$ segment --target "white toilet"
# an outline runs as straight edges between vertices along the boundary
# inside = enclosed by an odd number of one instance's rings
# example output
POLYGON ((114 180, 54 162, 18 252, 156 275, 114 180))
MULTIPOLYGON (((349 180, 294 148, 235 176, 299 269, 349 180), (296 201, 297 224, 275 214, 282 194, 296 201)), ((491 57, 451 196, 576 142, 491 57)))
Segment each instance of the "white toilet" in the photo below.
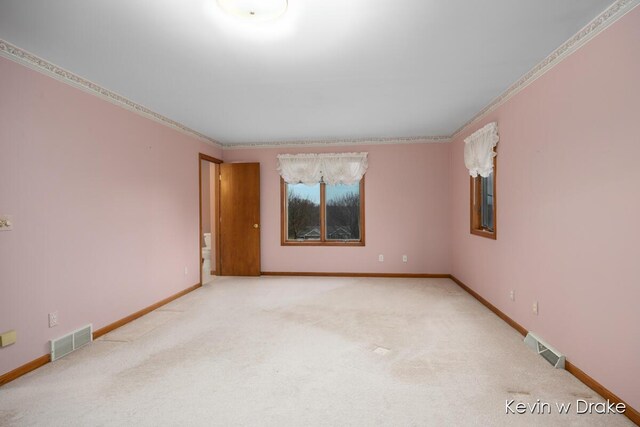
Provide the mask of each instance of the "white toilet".
POLYGON ((204 237, 205 247, 202 248, 203 271, 209 273, 211 270, 211 233, 204 233, 203 235, 204 237))

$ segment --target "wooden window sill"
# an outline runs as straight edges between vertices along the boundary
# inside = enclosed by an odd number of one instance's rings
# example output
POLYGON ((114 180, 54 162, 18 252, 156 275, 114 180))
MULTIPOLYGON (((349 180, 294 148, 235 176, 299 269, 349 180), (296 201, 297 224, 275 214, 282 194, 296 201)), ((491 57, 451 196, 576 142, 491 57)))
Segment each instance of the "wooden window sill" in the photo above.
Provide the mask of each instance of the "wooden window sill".
POLYGON ((471 229, 470 232, 471 234, 491 239, 496 240, 496 232, 482 229, 471 229))
POLYGON ((326 242, 318 241, 284 241, 286 242, 281 242, 281 246, 352 246, 350 247, 357 246, 365 246, 365 243, 362 241, 349 241, 345 242, 341 241, 324 241, 326 242))

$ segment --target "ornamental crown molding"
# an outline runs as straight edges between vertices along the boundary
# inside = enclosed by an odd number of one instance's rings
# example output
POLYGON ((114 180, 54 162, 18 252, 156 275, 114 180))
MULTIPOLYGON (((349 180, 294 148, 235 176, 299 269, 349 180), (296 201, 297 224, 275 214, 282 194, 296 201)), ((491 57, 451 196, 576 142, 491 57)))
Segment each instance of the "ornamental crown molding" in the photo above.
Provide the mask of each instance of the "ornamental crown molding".
POLYGON ((53 64, 0 38, 0 55, 77 88, 188 135, 195 137, 215 147, 223 149, 237 149, 334 146, 367 145, 419 144, 426 143, 447 143, 458 137, 469 126, 481 120, 489 114, 554 67, 585 44, 640 4, 640 0, 617 0, 568 40, 541 61, 449 136, 426 136, 348 139, 325 139, 294 141, 272 141, 241 143, 222 143, 112 91, 53 64))
POLYGON ((58 66, 16 46, 4 40, 0 39, 0 55, 65 83, 101 98, 105 100, 172 128, 180 132, 194 137, 218 148, 223 148, 221 143, 174 120, 155 112, 148 108, 80 76, 58 66))
POLYGON ((295 141, 280 141, 258 142, 234 144, 231 143, 223 144, 223 150, 266 148, 312 147, 341 146, 372 145, 414 144, 433 143, 443 143, 450 142, 451 138, 448 136, 419 136, 417 137, 400 137, 378 138, 340 139, 313 140, 295 141))
POLYGON ((452 140, 461 134, 468 126, 481 120, 489 114, 561 62, 601 32, 610 26, 640 4, 640 0, 617 0, 569 39, 526 73, 474 116, 457 129, 450 137, 452 140))

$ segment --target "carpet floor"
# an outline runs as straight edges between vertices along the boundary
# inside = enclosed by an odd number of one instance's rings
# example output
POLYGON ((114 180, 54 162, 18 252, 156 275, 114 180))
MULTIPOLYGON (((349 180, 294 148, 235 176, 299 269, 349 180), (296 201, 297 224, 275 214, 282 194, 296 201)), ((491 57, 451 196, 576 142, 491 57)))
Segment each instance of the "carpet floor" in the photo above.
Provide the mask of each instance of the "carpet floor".
POLYGON ((575 409, 576 401, 603 402, 602 398, 567 372, 553 368, 523 344, 523 337, 448 279, 307 278, 291 277, 230 278, 221 278, 97 340, 78 351, 22 377, 0 388, 0 426, 311 426, 487 426, 510 425, 614 426, 633 425, 622 415, 579 415, 575 409), (551 404, 551 414, 506 414, 506 401, 535 404, 537 400, 551 404), (559 415, 554 403, 573 403, 568 414, 559 415))

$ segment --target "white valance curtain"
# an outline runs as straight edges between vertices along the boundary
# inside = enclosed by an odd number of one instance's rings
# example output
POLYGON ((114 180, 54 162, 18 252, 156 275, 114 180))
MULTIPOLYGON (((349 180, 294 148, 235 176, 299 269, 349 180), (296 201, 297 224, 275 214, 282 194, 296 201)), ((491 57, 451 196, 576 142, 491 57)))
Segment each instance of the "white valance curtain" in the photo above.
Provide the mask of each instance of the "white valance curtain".
POLYGON ((323 153, 321 154, 282 154, 277 156, 277 169, 285 182, 292 184, 303 183, 309 185, 314 185, 322 181, 328 185, 343 184, 349 185, 359 182, 366 172, 368 166, 367 153, 323 153))
POLYGON ((489 177, 493 171, 493 158, 497 155, 494 150, 499 140, 498 131, 498 127, 496 122, 492 122, 472 134, 464 140, 465 144, 464 151, 464 158, 465 164, 471 176, 475 177, 479 175, 482 177, 489 177))

